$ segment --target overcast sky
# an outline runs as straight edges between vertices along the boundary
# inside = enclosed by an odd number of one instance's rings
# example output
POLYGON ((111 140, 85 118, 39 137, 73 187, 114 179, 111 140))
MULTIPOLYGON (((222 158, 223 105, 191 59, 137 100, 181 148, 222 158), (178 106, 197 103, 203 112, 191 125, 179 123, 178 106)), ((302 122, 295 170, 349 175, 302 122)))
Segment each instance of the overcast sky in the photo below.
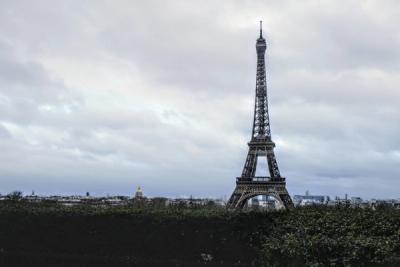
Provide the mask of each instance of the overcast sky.
POLYGON ((400 196, 400 18, 400 1, 158 1, 104 0, 100 1, 0 0, 0 193, 5 194, 13 190, 43 194, 83 194, 87 191, 95 195, 132 195, 139 184, 147 196, 170 196, 229 197, 235 186, 235 178, 241 174, 250 138, 254 102, 256 61, 255 42, 258 35, 258 21, 262 18, 267 42, 267 74, 272 136, 276 144, 275 152, 282 175, 286 177, 289 194, 299 194, 309 189, 312 194, 345 195, 386 198, 400 196))

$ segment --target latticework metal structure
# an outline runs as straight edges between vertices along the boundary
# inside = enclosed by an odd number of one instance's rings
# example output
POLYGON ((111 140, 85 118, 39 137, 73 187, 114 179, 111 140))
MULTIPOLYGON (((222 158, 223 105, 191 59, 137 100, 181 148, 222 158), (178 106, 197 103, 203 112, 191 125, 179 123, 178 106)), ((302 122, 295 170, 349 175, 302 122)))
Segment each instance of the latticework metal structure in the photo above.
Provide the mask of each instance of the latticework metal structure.
POLYGON ((236 187, 227 205, 230 208, 242 208, 250 198, 261 195, 265 195, 273 197, 282 205, 287 208, 293 207, 293 203, 287 191, 286 186, 285 178, 281 176, 275 156, 274 151, 275 144, 271 138, 270 123, 268 109, 267 88, 265 62, 265 52, 267 47, 266 42, 262 35, 262 22, 260 22, 260 35, 256 42, 257 60, 256 90, 255 99, 254 115, 251 141, 248 143, 249 149, 243 171, 241 176, 236 179, 236 187), (266 158, 270 176, 256 176, 257 162, 259 158, 266 158))

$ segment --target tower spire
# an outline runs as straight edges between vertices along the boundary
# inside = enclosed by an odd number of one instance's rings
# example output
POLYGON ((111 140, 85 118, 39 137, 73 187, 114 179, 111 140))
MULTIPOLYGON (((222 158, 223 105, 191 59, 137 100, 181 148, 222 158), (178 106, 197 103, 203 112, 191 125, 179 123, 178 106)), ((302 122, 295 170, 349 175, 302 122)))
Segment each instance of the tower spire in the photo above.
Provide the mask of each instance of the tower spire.
POLYGON ((262 33, 262 20, 260 20, 260 38, 263 38, 262 33))

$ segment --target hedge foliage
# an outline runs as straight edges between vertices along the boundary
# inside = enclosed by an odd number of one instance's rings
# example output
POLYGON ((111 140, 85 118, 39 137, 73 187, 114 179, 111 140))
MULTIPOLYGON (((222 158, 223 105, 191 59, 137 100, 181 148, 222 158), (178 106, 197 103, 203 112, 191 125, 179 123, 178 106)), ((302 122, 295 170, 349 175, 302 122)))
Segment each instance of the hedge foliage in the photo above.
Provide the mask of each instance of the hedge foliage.
POLYGON ((80 206, 68 207, 52 203, 28 203, 21 201, 1 201, 0 206, 0 266, 182 266, 371 266, 400 266, 400 210, 388 209, 366 209, 314 207, 298 208, 288 211, 252 211, 234 212, 213 206, 188 208, 183 206, 174 206, 170 207, 137 205, 106 208, 102 207, 80 206))

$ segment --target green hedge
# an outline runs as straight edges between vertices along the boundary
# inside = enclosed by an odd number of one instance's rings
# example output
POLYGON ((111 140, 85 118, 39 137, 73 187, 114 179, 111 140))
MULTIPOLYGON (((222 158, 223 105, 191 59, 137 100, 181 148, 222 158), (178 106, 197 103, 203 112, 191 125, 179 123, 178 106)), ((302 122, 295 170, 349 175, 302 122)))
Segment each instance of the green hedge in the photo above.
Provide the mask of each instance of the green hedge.
POLYGON ((0 206, 0 266, 146 266, 335 266, 400 266, 400 210, 382 209, 375 210, 365 209, 313 207, 302 208, 286 211, 264 212, 260 211, 234 212, 213 206, 203 207, 153 207, 144 205, 113 208, 99 208, 87 206, 66 207, 52 203, 42 203, 36 204, 19 201, 1 201, 0 206))

